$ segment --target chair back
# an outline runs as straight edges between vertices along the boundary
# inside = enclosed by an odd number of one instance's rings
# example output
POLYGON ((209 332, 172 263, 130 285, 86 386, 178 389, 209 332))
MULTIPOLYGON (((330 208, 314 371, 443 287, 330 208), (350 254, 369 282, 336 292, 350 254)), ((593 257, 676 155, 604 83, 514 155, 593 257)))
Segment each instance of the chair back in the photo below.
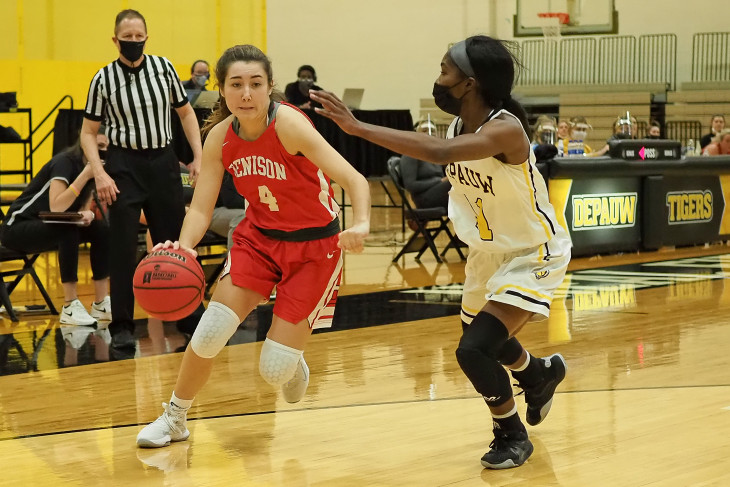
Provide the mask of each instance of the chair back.
POLYGON ((410 195, 405 188, 402 177, 400 165, 401 157, 397 156, 391 156, 387 162, 387 168, 390 176, 403 202, 405 210, 407 214, 413 214, 415 206, 410 199, 410 195))

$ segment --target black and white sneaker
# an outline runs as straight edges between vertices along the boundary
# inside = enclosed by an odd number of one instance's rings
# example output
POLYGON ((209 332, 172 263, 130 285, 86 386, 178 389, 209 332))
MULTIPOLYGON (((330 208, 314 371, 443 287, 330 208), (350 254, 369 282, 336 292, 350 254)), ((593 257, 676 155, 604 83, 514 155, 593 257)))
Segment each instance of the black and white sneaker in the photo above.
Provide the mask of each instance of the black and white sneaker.
POLYGON ((91 307, 91 316, 96 319, 100 321, 111 321, 112 317, 111 310, 111 304, 110 297, 106 296, 102 301, 98 303, 94 302, 91 307))
POLYGON ((63 307, 60 318, 60 323, 62 324, 82 326, 93 326, 97 324, 97 320, 92 317, 87 311, 79 299, 75 299, 63 307))
POLYGON ((564 379, 567 371, 567 363, 561 354, 555 354, 545 358, 541 358, 543 373, 543 381, 534 387, 523 388, 525 393, 525 400, 527 405, 526 420, 528 424, 533 426, 541 423, 550 411, 555 391, 557 387, 564 379))
POLYGON ((481 459, 481 463, 485 468, 496 469, 502 469, 513 468, 521 465, 529 458, 533 451, 533 446, 528 437, 526 431, 502 431, 495 429, 494 432, 495 438, 490 444, 490 451, 485 454, 481 459))

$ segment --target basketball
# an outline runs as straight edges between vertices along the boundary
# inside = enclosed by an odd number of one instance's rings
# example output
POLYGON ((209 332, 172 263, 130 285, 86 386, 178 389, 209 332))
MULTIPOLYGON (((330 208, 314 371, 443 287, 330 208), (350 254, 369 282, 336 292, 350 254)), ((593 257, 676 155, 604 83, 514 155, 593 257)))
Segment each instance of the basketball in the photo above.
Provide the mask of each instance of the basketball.
POLYGON ((141 307, 151 316, 166 321, 175 321, 186 317, 192 313, 203 300, 205 288, 205 277, 202 267, 194 257, 185 251, 170 248, 153 251, 142 260, 137 267, 133 279, 134 296, 141 307))

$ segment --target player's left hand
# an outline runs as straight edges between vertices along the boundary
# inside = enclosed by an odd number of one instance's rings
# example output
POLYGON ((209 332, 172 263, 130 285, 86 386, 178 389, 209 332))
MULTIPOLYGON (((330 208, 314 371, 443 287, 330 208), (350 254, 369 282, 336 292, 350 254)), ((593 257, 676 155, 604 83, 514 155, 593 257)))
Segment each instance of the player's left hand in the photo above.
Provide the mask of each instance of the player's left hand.
POLYGON ((310 90, 309 93, 311 99, 321 104, 323 108, 315 108, 315 112, 332 120, 346 133, 353 135, 360 123, 354 116, 347 106, 335 95, 331 92, 323 90, 310 90))
POLYGON ((369 223, 360 223, 362 224, 357 224, 341 232, 339 235, 338 247, 346 251, 357 253, 361 253, 364 249, 364 240, 369 233, 369 223))

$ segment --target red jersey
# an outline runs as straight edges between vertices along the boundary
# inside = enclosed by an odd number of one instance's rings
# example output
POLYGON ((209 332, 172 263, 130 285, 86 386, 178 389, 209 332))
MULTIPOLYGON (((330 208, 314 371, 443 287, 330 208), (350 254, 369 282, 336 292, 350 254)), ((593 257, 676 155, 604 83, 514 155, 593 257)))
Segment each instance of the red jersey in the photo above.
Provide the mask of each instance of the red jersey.
POLYGON ((238 191, 247 200, 246 219, 258 228, 275 230, 292 231, 308 228, 325 227, 337 217, 339 211, 329 179, 317 166, 304 156, 289 154, 282 145, 275 130, 275 109, 274 114, 263 134, 256 141, 247 141, 240 138, 231 124, 226 134, 222 149, 222 161, 226 170, 233 176, 234 183, 238 191))

